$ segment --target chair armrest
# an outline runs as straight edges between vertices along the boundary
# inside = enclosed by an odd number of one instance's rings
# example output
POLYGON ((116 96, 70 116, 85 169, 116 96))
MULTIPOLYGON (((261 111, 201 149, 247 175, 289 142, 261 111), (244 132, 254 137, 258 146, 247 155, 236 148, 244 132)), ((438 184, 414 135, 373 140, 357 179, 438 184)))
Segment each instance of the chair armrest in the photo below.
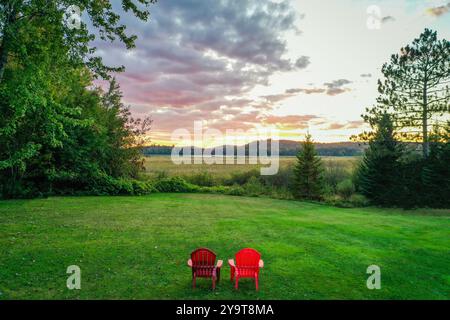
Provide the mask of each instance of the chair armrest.
POLYGON ((234 259, 230 259, 229 258, 228 263, 230 266, 235 268, 235 266, 234 259))
POLYGON ((187 262, 188 266, 192 268, 193 264, 192 265, 192 261, 190 258, 187 262))
POLYGON ((262 259, 260 259, 259 262, 259 268, 263 268, 264 267, 264 263, 262 259))
POLYGON ((220 269, 221 268, 223 264, 223 260, 218 260, 216 267, 220 269))

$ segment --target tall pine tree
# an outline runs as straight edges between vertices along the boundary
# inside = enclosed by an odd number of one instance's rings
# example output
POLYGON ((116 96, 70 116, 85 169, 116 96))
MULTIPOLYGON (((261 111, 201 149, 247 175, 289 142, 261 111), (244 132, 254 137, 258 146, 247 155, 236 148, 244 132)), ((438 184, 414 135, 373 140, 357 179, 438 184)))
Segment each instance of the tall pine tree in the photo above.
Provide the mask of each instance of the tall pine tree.
POLYGON ((319 200, 322 198, 324 186, 323 177, 323 167, 321 159, 317 155, 311 135, 307 133, 305 141, 302 143, 302 147, 297 156, 297 163, 294 169, 294 188, 293 193, 296 198, 300 199, 319 200))
POLYGON ((383 81, 379 80, 379 85, 378 89, 380 94, 377 100, 377 104, 372 108, 368 108, 363 118, 368 122, 373 125, 383 113, 389 113, 396 129, 409 140, 422 142, 423 158, 427 157, 429 153, 429 133, 433 126, 441 124, 442 117, 450 116, 450 90, 449 86, 450 76, 450 42, 445 39, 439 40, 435 31, 426 29, 423 33, 409 45, 401 49, 399 54, 392 55, 390 62, 383 65, 382 70, 384 77, 383 81))

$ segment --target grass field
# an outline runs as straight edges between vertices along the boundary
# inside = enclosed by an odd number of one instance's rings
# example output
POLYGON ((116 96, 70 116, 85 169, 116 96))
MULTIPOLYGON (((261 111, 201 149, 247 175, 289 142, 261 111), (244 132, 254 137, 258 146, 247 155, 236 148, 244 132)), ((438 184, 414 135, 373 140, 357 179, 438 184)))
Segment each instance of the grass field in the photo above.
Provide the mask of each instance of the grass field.
MULTIPOLYGON (((210 165, 206 164, 189 164, 177 165, 173 163, 170 156, 161 156, 157 155, 145 158, 146 175, 150 177, 155 177, 161 174, 169 176, 190 176, 204 172, 209 172, 214 178, 228 176, 232 173, 241 173, 261 168, 261 164, 214 164, 210 165)), ((360 157, 322 157, 325 167, 331 163, 341 164, 351 170, 360 157)), ((284 168, 288 166, 293 166, 296 161, 296 157, 280 157, 279 160, 280 168, 284 168)))
POLYGON ((64 299, 69 298, 88 299, 313 299, 450 299, 450 211, 434 210, 405 211, 390 209, 342 209, 318 204, 268 199, 195 194, 155 194, 143 197, 102 197, 56 198, 33 200, 0 201, 0 299, 64 299), (225 262, 242 247, 253 247, 262 253, 266 265, 261 273, 260 292, 254 292, 254 282, 242 280, 239 291, 235 291, 229 280, 229 269, 225 262), (186 263, 191 250, 204 245, 214 250, 225 263, 221 281, 214 293, 210 288, 210 282, 201 278, 195 291, 191 289, 191 275, 186 263), (82 272, 82 289, 71 291, 66 288, 66 268, 70 265, 79 265, 82 272), (381 290, 367 290, 366 285, 366 268, 373 263, 381 267, 381 290))

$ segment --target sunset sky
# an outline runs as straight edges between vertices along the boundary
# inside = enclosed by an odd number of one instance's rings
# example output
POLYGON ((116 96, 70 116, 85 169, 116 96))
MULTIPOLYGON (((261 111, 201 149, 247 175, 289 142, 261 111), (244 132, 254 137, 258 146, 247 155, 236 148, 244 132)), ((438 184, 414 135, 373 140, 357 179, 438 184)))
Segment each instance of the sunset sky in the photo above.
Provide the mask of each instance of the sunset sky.
POLYGON ((184 128, 193 132, 194 121, 202 120, 205 127, 224 131, 228 129, 277 128, 282 139, 300 140, 308 129, 316 141, 323 142, 347 141, 350 135, 361 132, 365 127, 360 116, 366 107, 373 104, 377 95, 377 82, 382 64, 388 61, 390 56, 419 35, 425 27, 437 30, 440 38, 450 39, 450 1, 404 0, 294 0, 288 1, 260 0, 160 0, 151 9, 151 18, 146 24, 126 16, 122 20, 139 37, 136 49, 129 51, 119 44, 98 43, 99 52, 109 65, 125 65, 126 71, 118 76, 125 100, 135 115, 150 114, 154 120, 151 136, 152 142, 164 144, 189 143, 185 141, 170 141, 173 130, 184 128))

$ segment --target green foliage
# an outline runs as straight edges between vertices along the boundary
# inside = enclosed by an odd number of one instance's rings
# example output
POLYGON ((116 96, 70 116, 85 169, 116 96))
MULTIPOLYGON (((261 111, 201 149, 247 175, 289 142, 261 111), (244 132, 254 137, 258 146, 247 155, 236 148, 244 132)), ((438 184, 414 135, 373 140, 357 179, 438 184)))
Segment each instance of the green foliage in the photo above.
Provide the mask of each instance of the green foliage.
MULTIPOLYGON (((111 1, 97 0, 15 0, 0 3, 0 84, 2 81, 5 68, 10 58, 29 50, 27 44, 17 40, 17 35, 26 31, 31 38, 38 34, 42 29, 37 30, 29 27, 41 23, 45 26, 51 25, 56 26, 61 30, 61 37, 63 44, 67 49, 66 53, 72 65, 79 68, 86 66, 96 75, 109 79, 109 71, 121 71, 124 67, 108 67, 103 64, 101 57, 95 55, 96 47, 91 46, 97 38, 104 41, 120 41, 129 49, 135 46, 136 36, 126 34, 127 27, 121 23, 121 18, 116 8, 113 7, 111 1), (70 28, 64 21, 68 6, 78 6, 91 23, 90 29, 85 23, 81 23, 80 28, 70 28)), ((128 13, 132 13, 138 20, 147 21, 149 14, 148 6, 157 0, 121 0, 121 9, 128 13)), ((51 36, 48 40, 54 40, 51 36)))
POLYGON ((366 151, 364 158, 358 170, 358 176, 357 183, 358 191, 367 197, 375 203, 383 205, 391 204, 395 202, 397 195, 396 190, 398 186, 399 172, 399 160, 402 154, 401 147, 394 137, 394 131, 391 119, 388 114, 384 114, 377 124, 376 131, 374 135, 374 139, 369 143, 369 147, 366 151))
POLYGON ((266 187, 261 183, 259 179, 255 177, 251 177, 243 187, 244 190, 246 195, 253 196, 258 196, 264 194, 266 190, 266 187))
POLYGON ((317 155, 310 135, 308 134, 305 141, 302 144, 302 148, 297 157, 297 163, 294 169, 294 179, 293 193, 296 198, 300 199, 321 200, 324 191, 323 172, 323 166, 321 160, 317 155))
POLYGON ((287 166, 283 167, 280 167, 277 174, 273 175, 261 176, 260 174, 259 178, 262 184, 263 184, 269 188, 278 189, 284 189, 291 190, 293 187, 293 170, 292 166, 287 166))
POLYGON ((232 172, 230 177, 226 178, 224 182, 225 185, 232 185, 236 184, 239 185, 243 185, 245 184, 252 178, 261 176, 259 168, 246 171, 242 172, 232 172))
POLYGON ((340 161, 327 160, 324 166, 325 168, 323 176, 326 187, 329 188, 329 192, 336 193, 337 191, 337 187, 339 183, 347 179, 352 175, 349 171, 347 164, 340 161))
MULTIPOLYGON (((87 13, 102 38, 112 40, 116 37, 130 48, 134 45, 135 37, 125 35, 125 26, 119 25, 119 17, 114 11, 109 1, 57 1, 39 0, 21 1, 0 3, 0 144, 0 196, 5 197, 32 197, 56 194, 74 194, 88 192, 95 194, 134 194, 132 178, 137 178, 142 165, 137 137, 149 127, 149 120, 132 119, 127 108, 122 105, 119 87, 113 79, 109 92, 104 93, 97 89, 91 89, 93 77, 111 70, 101 64, 101 60, 94 56, 95 49, 88 46, 94 36, 88 34, 85 24, 79 29, 70 29, 64 24, 63 13, 69 5, 77 5, 87 13)), ((147 5, 155 1, 137 0, 145 7, 137 8, 133 1, 123 1, 123 9, 132 11, 137 18, 145 20, 148 16, 147 5)), ((139 192, 147 192, 144 186, 139 192)))
POLYGON ((179 177, 171 177, 173 178, 168 178, 157 181, 154 185, 154 187, 158 192, 169 193, 185 193, 196 192, 200 190, 200 188, 187 182, 183 179, 179 177))
POLYGON ((337 184, 337 194, 341 196, 344 200, 349 200, 352 195, 353 195, 355 191, 355 187, 353 183, 350 179, 347 179, 337 184))
POLYGON ((432 142, 430 148, 430 154, 426 162, 423 167, 422 176, 424 192, 423 197, 426 198, 423 202, 434 207, 450 207, 450 128, 450 124, 448 124, 444 131, 436 132, 431 136, 432 142))
POLYGON ((216 182, 212 174, 206 171, 202 171, 202 172, 186 177, 185 179, 189 182, 196 185, 200 186, 211 187, 216 185, 216 182))
POLYGON ((353 194, 348 200, 353 206, 354 207, 366 207, 370 206, 370 201, 364 196, 360 194, 353 194))

